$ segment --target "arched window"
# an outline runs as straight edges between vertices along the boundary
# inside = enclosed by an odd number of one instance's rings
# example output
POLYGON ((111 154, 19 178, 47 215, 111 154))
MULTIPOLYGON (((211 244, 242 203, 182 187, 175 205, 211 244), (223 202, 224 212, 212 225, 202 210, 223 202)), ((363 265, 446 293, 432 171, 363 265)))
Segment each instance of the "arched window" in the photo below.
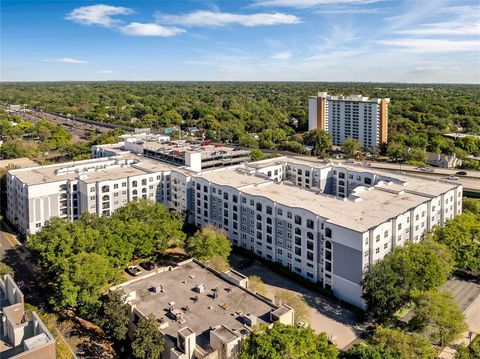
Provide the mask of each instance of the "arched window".
POLYGON ((60 200, 67 199, 67 194, 63 193, 60 195, 60 199, 62 199, 60 200))
POLYGON ((147 191, 147 189, 146 188, 142 188, 142 193, 146 193, 147 191))
POLYGON ((328 249, 332 249, 332 246, 330 241, 326 241, 325 244, 325 248, 328 249))
POLYGON ((147 184, 147 180, 146 179, 142 179, 142 185, 146 185, 147 184))
POLYGON ((340 180, 339 183, 340 186, 344 186, 345 184, 346 183, 342 180, 340 180))
POLYGON ((109 187, 110 186, 106 185, 102 187, 102 193, 110 192, 109 191, 109 187))
POLYGON ((307 232, 307 238, 313 240, 314 236, 312 232, 307 232))
POLYGON ((295 234, 297 235, 301 235, 302 234, 300 229, 299 228, 295 228, 295 234))
POLYGON ((109 195, 105 195, 102 197, 102 201, 108 201, 109 199, 109 195))
POLYGON ((135 196, 136 196, 138 192, 136 191, 138 190, 133 190, 132 194, 135 196))
POLYGON ((132 187, 137 187, 137 181, 132 181, 132 187))

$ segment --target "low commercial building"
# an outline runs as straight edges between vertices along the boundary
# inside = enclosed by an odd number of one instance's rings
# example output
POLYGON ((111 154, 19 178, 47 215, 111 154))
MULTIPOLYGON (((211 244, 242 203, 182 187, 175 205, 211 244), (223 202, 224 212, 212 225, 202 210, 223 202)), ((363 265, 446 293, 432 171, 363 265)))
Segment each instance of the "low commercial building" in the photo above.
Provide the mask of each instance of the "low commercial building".
POLYGON ((232 271, 221 273, 215 271, 192 259, 172 267, 160 268, 155 272, 119 285, 110 290, 123 290, 127 296, 131 320, 130 335, 132 335, 140 319, 152 314, 159 322, 160 330, 166 339, 166 343, 162 358, 171 359, 215 358, 222 359, 235 358, 240 348, 240 341, 250 334, 254 325, 263 324, 268 326, 277 321, 290 325, 295 323, 293 309, 285 305, 278 307, 262 297, 248 290, 248 279, 239 273, 232 271))
POLYGON ((455 155, 457 154, 454 153, 450 155, 438 153, 431 152, 427 152, 427 163, 430 165, 438 167, 447 168, 455 168, 462 165, 462 160, 455 155))
POLYGON ((8 275, 4 275, 0 280, 0 309, 1 313, 0 336, 0 358, 23 359, 52 359, 56 358, 56 342, 54 338, 36 313, 33 311, 31 319, 27 319, 24 307, 24 296, 12 278, 8 275))

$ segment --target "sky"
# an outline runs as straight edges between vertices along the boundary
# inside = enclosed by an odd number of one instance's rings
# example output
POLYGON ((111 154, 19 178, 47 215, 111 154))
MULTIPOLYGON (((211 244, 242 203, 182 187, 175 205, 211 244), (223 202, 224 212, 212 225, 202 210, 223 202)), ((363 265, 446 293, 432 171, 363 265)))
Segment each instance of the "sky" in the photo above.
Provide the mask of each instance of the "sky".
POLYGON ((480 0, 242 0, 214 0, 82 1, 68 0, 46 1, 1 0, 0 67, 0 81, 104 81, 108 80, 161 81, 337 81, 358 82, 480 83, 480 0))

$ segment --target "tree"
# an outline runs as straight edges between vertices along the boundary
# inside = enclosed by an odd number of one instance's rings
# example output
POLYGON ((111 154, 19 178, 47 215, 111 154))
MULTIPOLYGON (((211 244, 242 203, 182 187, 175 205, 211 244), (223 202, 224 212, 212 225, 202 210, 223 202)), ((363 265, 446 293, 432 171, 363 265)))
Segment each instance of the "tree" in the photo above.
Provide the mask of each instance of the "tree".
POLYGON ((254 161, 259 161, 264 159, 265 158, 265 154, 260 150, 255 148, 251 150, 251 160, 254 161))
POLYGON ((226 232, 211 225, 207 225, 198 231, 191 237, 187 239, 185 249, 187 254, 201 261, 209 262, 213 258, 218 256, 226 260, 229 256, 231 251, 231 243, 227 237, 226 232))
POLYGON ((378 348, 382 352, 388 352, 398 354, 401 359, 405 358, 414 359, 435 359, 435 352, 430 343, 419 335, 417 334, 409 334, 400 330, 384 328, 378 328, 368 343, 378 348))
POLYGON ((445 223, 445 226, 436 228, 434 234, 435 240, 447 246, 451 251, 455 260, 456 268, 458 269, 476 272, 480 270, 480 216, 468 211, 445 223))
POLYGON ((332 139, 329 133, 323 130, 319 129, 313 129, 305 134, 303 140, 304 144, 308 145, 313 146, 313 155, 318 156, 325 156, 332 148, 333 144, 332 139))
POLYGON ((339 351, 334 345, 328 343, 327 337, 325 333, 317 335, 311 328, 304 328, 298 329, 294 326, 290 326, 275 322, 271 329, 267 329, 264 324, 254 329, 252 334, 242 342, 239 359, 282 359, 286 358, 295 359, 305 358, 314 359, 333 359, 337 358, 339 351))
POLYGON ((158 359, 163 351, 165 343, 165 340, 159 329, 158 323, 156 319, 153 315, 149 315, 140 319, 134 332, 132 345, 132 351, 134 358, 141 359, 158 359))
POLYGON ((126 303, 126 294, 120 290, 110 291, 104 298, 102 308, 103 309, 99 319, 99 323, 106 333, 108 335, 116 341, 122 341, 126 338, 128 331, 130 320, 128 312, 128 306, 126 303))
POLYGON ((224 272, 229 270, 230 266, 229 262, 223 257, 221 256, 214 256, 209 260, 208 265, 213 269, 220 272, 224 272))
POLYGON ((341 148, 343 153, 349 157, 353 157, 361 148, 361 143, 357 140, 350 138, 346 138, 342 144, 341 148))
POLYGON ((457 346, 457 351, 454 358, 457 359, 476 359, 480 358, 480 337, 477 335, 468 347, 462 346, 464 345, 457 346))
POLYGON ((266 287, 264 283, 260 277, 256 275, 250 275, 248 278, 248 289, 249 289, 262 295, 266 295, 267 291, 266 287))
POLYGON ((410 162, 415 163, 423 164, 425 163, 427 159, 427 155, 425 150, 421 148, 417 147, 413 147, 408 150, 405 154, 405 159, 410 162))
POLYGON ((80 253, 75 255, 67 262, 63 262, 64 269, 55 282, 55 295, 52 302, 57 310, 64 306, 79 307, 81 314, 91 318, 95 316, 101 305, 99 298, 102 292, 106 290, 116 277, 116 273, 112 268, 107 258, 95 253, 80 253))
POLYGON ((428 238, 421 243, 408 243, 402 247, 398 247, 392 252, 386 255, 383 260, 376 262, 370 271, 366 273, 363 282, 363 297, 367 304, 368 311, 376 317, 384 318, 392 314, 401 306, 411 300, 411 292, 416 289, 423 291, 436 288, 445 283, 453 268, 453 261, 448 248, 428 238))
POLYGON ((403 143, 393 142, 389 142, 387 148, 387 155, 393 159, 397 161, 404 158, 405 157, 406 149, 403 143))
POLYGON ((465 212, 470 212, 480 218, 480 199, 468 198, 463 198, 462 205, 464 213, 465 212))
POLYGON ((303 321, 307 321, 310 316, 310 309, 304 299, 296 294, 292 292, 285 290, 277 290, 274 296, 276 305, 280 305, 285 304, 289 306, 294 309, 295 322, 303 321))
POLYGON ((399 353, 395 353, 387 348, 382 350, 378 347, 374 345, 370 345, 362 343, 353 345, 348 351, 340 353, 340 359, 402 359, 399 353))
POLYGON ((433 341, 440 344, 440 346, 444 346, 461 337, 463 332, 468 328, 465 322, 465 317, 462 311, 460 310, 451 293, 447 291, 430 290, 425 292, 416 292, 413 296, 413 300, 415 304, 414 315, 409 324, 417 330, 422 332, 433 341))
POLYGON ((13 278, 14 276, 14 272, 12 268, 6 264, 2 262, 0 262, 0 276, 3 277, 3 276, 8 274, 9 275, 13 278))

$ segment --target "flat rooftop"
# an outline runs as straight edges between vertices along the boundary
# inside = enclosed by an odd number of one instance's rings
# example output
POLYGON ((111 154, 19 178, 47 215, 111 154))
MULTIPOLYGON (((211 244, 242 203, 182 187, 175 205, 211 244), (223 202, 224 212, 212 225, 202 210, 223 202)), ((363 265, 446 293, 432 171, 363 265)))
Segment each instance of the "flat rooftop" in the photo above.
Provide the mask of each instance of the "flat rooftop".
POLYGON ((155 172, 172 170, 177 168, 164 163, 128 153, 119 157, 101 158, 57 164, 12 170, 11 173, 15 175, 20 181, 28 185, 35 185, 59 181, 72 180, 79 179, 86 183, 90 183, 98 181, 103 181, 114 180, 131 176, 142 175, 155 172), (90 167, 89 171, 82 171, 76 172, 71 168, 86 168, 90 167), (122 164, 124 160, 130 160, 130 164, 122 164), (119 161, 117 165, 113 163, 119 161), (63 171, 65 173, 58 173, 63 171))
POLYGON ((215 184, 220 185, 230 186, 236 188, 240 188, 245 186, 269 182, 271 181, 270 179, 256 175, 252 175, 246 174, 241 172, 244 167, 240 166, 241 167, 229 167, 216 170, 202 172, 198 175, 194 177, 199 178, 203 178, 215 184))
POLYGON ((141 143, 144 149, 162 153, 178 157, 184 157, 186 152, 201 152, 202 159, 207 159, 218 156, 230 156, 249 155, 250 151, 241 149, 237 147, 231 147, 219 144, 212 144, 208 141, 195 141, 181 140, 166 142, 159 142, 144 140, 142 140, 137 143, 141 143))
POLYGON ((257 186, 247 187, 241 191, 251 195, 265 198, 290 207, 303 208, 308 210, 314 214, 324 218, 337 225, 360 232, 364 232, 428 200, 422 196, 405 192, 392 193, 381 190, 382 187, 389 189, 389 184, 372 187, 367 189, 359 188, 353 193, 359 199, 354 201, 350 198, 340 198, 304 189, 291 185, 280 183, 270 182, 270 183, 257 186))
POLYGON ((119 287, 127 294, 135 292, 135 299, 128 301, 145 315, 153 314, 157 319, 168 323, 168 326, 161 331, 174 342, 176 341, 177 331, 187 326, 195 332, 197 337, 197 343, 203 350, 208 351, 210 329, 219 325, 223 325, 234 333, 245 334, 245 328, 242 321, 243 315, 248 313, 258 318, 258 323, 270 322, 270 312, 277 307, 257 297, 243 288, 233 285, 218 275, 194 261, 188 261, 182 263, 179 267, 173 270, 138 279, 119 287), (173 308, 181 312, 185 321, 180 323, 172 318, 169 314, 170 302, 174 302, 173 308), (205 291, 201 293, 195 292, 195 287, 200 284, 205 284, 205 291), (161 285, 164 292, 156 293, 151 289, 161 285), (216 299, 212 299, 215 291, 219 294, 216 299), (198 301, 193 300, 198 295, 198 301))

